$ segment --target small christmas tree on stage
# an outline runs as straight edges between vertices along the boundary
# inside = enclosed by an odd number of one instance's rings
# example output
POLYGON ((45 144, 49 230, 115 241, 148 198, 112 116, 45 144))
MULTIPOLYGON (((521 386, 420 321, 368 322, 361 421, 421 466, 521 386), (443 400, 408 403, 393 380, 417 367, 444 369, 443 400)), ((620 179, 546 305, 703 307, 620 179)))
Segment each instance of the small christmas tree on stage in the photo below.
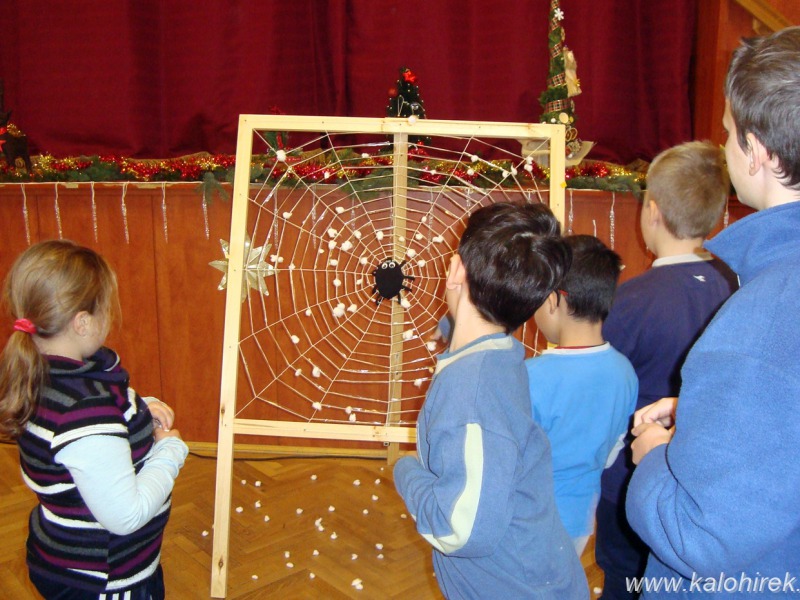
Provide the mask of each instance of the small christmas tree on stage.
MULTIPOLYGON (((388 90, 389 100, 386 111, 387 117, 405 117, 411 120, 426 118, 426 113, 423 102, 419 94, 419 88, 416 83, 417 77, 408 67, 402 67, 398 70, 400 75, 395 85, 388 90)), ((410 136, 409 142, 424 145, 430 143, 430 137, 410 136)))
POLYGON ((539 99, 543 112, 540 119, 542 123, 562 123, 566 128, 566 143, 567 165, 576 165, 588 154, 594 143, 582 141, 578 136, 578 131, 574 125, 576 121, 575 106, 572 98, 581 93, 580 85, 577 75, 577 64, 573 53, 565 44, 565 33, 561 23, 565 16, 560 6, 560 0, 550 0, 548 47, 550 55, 547 89, 542 93, 539 99))

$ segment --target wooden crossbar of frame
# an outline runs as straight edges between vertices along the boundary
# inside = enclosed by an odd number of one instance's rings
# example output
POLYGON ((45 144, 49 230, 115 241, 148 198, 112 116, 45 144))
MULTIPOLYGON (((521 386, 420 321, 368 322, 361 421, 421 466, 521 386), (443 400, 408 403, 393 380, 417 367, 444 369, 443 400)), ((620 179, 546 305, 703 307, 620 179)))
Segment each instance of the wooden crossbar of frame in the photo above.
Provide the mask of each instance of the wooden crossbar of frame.
MULTIPOLYGON (((234 441, 235 435, 262 435, 284 437, 382 442, 389 445, 388 457, 396 456, 398 443, 415 443, 415 428, 390 423, 386 426, 372 425, 270 421, 235 418, 239 359, 239 340, 242 311, 241 292, 244 275, 244 256, 253 142, 254 134, 260 131, 279 131, 380 134, 393 135, 395 174, 393 180, 394 205, 397 209, 395 229, 404 215, 409 136, 442 136, 549 141, 549 206, 563 225, 565 213, 565 127, 557 124, 452 121, 425 119, 325 117, 274 115, 241 115, 239 119, 229 252, 221 379, 211 587, 211 597, 225 598, 227 586, 234 441)), ((401 328, 393 328, 390 352, 390 403, 397 403, 399 387, 392 384, 402 362, 401 328)), ((402 234, 395 231, 394 242, 398 243, 402 234)))

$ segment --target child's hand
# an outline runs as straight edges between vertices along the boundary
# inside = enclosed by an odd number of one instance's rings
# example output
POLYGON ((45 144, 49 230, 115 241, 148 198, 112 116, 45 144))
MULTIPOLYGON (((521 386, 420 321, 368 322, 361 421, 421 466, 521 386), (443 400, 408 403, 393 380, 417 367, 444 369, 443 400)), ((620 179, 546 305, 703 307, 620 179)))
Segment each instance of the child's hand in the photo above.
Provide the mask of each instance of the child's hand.
POLYGON ((144 399, 155 423, 154 424, 156 429, 160 428, 168 432, 172 427, 174 423, 174 411, 165 403, 153 397, 146 397, 144 399))
POLYGON ((156 442, 168 437, 175 437, 182 440, 179 430, 175 429, 166 430, 160 427, 155 427, 154 430, 153 435, 156 442))
POLYGON ((633 463, 638 465, 639 463, 653 448, 670 442, 674 433, 674 427, 668 429, 657 422, 643 423, 633 428, 631 432, 636 438, 631 445, 633 463))
POLYGON ((657 423, 666 428, 674 425, 675 419, 675 412, 677 405, 678 397, 666 397, 638 410, 634 413, 633 428, 636 429, 640 424, 657 423))

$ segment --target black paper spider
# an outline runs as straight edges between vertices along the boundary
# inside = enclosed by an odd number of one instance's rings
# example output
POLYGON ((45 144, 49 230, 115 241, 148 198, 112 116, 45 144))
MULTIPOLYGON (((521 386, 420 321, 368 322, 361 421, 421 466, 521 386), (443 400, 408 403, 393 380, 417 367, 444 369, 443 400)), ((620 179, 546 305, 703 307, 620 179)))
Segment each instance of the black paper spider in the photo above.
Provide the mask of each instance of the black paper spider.
POLYGON ((404 274, 402 268, 406 263, 405 261, 399 263, 391 258, 386 258, 372 273, 375 279, 375 283, 373 289, 373 294, 378 294, 375 300, 376 305, 380 305, 382 299, 391 299, 396 297, 399 303, 401 299, 401 290, 410 291, 412 290, 404 284, 404 280, 415 280, 414 276, 404 274))

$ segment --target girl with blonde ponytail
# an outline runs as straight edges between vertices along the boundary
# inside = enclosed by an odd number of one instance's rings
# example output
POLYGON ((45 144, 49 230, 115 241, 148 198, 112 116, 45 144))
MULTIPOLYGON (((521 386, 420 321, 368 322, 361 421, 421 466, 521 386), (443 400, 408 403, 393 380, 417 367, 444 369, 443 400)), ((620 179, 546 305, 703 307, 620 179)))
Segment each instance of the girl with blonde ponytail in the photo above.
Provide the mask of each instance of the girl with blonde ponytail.
POLYGON ((30 516, 27 556, 30 580, 44 597, 65 600, 93 600, 112 593, 133 600, 156 600, 165 597, 160 563, 161 541, 168 517, 172 487, 188 451, 173 423, 174 411, 155 398, 142 399, 129 385, 129 378, 112 349, 102 346, 114 318, 119 313, 116 276, 106 261, 93 250, 62 240, 38 243, 19 255, 5 281, 4 297, 14 330, 0 356, 0 437, 17 441, 23 478, 40 500, 30 516))

